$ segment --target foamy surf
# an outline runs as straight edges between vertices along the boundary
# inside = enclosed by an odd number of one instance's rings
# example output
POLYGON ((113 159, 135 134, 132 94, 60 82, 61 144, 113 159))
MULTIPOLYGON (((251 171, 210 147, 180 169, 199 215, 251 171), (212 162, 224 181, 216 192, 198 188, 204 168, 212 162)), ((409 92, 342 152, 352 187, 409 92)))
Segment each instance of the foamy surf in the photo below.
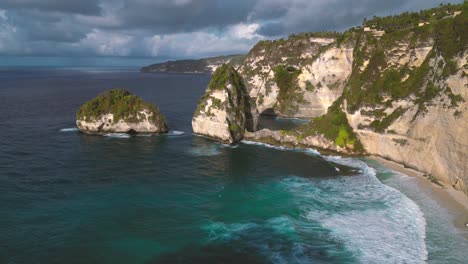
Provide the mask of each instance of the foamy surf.
POLYGON ((180 131, 170 131, 165 135, 172 136, 177 136, 182 135, 186 132, 180 131))
POLYGON ((280 121, 292 121, 300 123, 307 123, 311 121, 307 119, 295 118, 279 117, 275 117, 275 120, 280 121))
POLYGON ((107 133, 109 134, 104 134, 105 137, 114 138, 130 138, 131 136, 131 135, 124 133, 107 133))
POLYGON ((60 132, 77 132, 78 130, 79 129, 75 127, 73 128, 63 128, 58 131, 60 132))
POLYGON ((291 151, 307 153, 308 154, 321 156, 321 155, 317 150, 310 148, 291 148, 282 146, 278 146, 260 142, 250 141, 246 140, 242 140, 241 143, 249 145, 253 145, 260 146, 273 149, 285 151, 291 151))
POLYGON ((307 245, 297 241, 298 237, 294 221, 286 216, 279 216, 256 222, 237 222, 231 223, 217 222, 213 222, 202 227, 207 234, 207 243, 225 243, 229 244, 233 241, 244 241, 245 244, 240 246, 250 251, 254 250, 270 263, 276 263, 280 264, 287 263, 310 263, 311 259, 306 250, 307 245), (290 241, 289 250, 284 250, 284 246, 285 240, 290 241))
POLYGON ((241 143, 249 145, 253 145, 265 147, 280 150, 294 150, 294 149, 281 146, 270 145, 270 144, 258 142, 245 140, 242 140, 241 143))
POLYGON ((220 154, 219 147, 218 145, 214 144, 210 145, 204 146, 199 146, 193 147, 188 150, 188 153, 193 156, 206 157, 211 156, 215 156, 219 154, 220 154))
POLYGON ((363 263, 423 263, 427 260, 428 254, 425 241, 426 223, 423 213, 414 202, 397 190, 382 183, 375 177, 375 171, 362 161, 352 158, 324 157, 329 160, 344 165, 359 168, 362 173, 357 176, 323 180, 318 182, 294 177, 286 179, 282 182, 290 192, 303 199, 303 211, 305 219, 314 222, 318 222, 325 228, 330 230, 333 237, 338 241, 342 243, 363 263))

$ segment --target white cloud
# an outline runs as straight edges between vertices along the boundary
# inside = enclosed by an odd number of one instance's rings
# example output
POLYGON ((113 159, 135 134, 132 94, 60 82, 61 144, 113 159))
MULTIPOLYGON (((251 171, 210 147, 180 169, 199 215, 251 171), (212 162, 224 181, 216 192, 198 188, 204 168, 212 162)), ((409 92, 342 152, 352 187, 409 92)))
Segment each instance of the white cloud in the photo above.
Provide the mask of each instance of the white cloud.
MULTIPOLYGON (((290 0, 238 0, 234 1, 202 0, 85 0, 73 5, 62 6, 55 0, 36 1, 29 0, 21 1, 11 0, 7 1, 0 0, 0 55, 50 55, 69 56, 76 55, 99 56, 154 56, 177 57, 195 57, 248 52, 257 41, 267 38, 282 37, 292 33, 325 30, 341 30, 360 23, 365 16, 380 15, 435 6, 445 0, 395 0, 391 1, 377 0, 290 0), (38 4, 32 7, 28 2, 38 4)), ((460 0, 452 0, 452 2, 463 2, 460 0)))
POLYGON ((256 31, 259 26, 258 24, 237 24, 227 28, 224 34, 218 34, 208 31, 204 31, 189 33, 184 33, 165 35, 156 35, 150 38, 146 39, 146 47, 149 52, 149 55, 154 56, 166 55, 187 56, 191 57, 203 54, 209 55, 212 54, 227 54, 247 52, 254 44, 264 38, 256 33, 256 31))
POLYGON ((7 19, 6 14, 6 10, 0 9, 0 19, 5 20, 7 19))
POLYGON ((173 3, 177 6, 181 6, 189 4, 189 3, 193 1, 189 0, 173 0, 173 3))
POLYGON ((134 41, 134 37, 132 36, 120 33, 115 33, 94 29, 92 32, 87 34, 86 38, 82 39, 79 43, 75 44, 79 47, 86 47, 94 51, 97 55, 112 56, 126 56, 131 55, 132 51, 132 44, 134 41))
POLYGON ((8 18, 5 13, 5 10, 0 10, 0 54, 3 53, 16 53, 20 51, 21 50, 20 46, 22 46, 21 43, 18 38, 17 29, 13 24, 9 22, 8 18))
POLYGON ((257 33, 258 27, 259 29, 259 24, 255 23, 251 24, 246 24, 242 23, 230 27, 228 31, 228 35, 230 35, 236 38, 242 39, 246 39, 250 40, 254 38, 258 38, 262 37, 257 33))

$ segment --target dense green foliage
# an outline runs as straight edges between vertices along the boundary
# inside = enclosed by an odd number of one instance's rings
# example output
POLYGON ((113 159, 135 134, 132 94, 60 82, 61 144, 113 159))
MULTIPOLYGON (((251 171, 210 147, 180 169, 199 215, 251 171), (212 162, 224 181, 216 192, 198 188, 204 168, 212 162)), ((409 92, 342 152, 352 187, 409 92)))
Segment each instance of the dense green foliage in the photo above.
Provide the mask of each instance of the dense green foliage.
MULTIPOLYGON (((448 17, 440 20, 432 19, 431 24, 420 27, 408 28, 390 31, 378 39, 368 32, 362 32, 359 36, 354 52, 355 59, 353 65, 353 70, 346 89, 344 93, 348 103, 348 110, 353 112, 363 106, 369 106, 374 107, 378 105, 391 106, 393 101, 407 98, 412 94, 418 107, 418 113, 423 113, 428 102, 444 92, 449 96, 453 96, 448 87, 440 87, 434 82, 428 81, 430 74, 439 74, 438 78, 446 78, 455 73, 458 69, 452 58, 467 48, 468 24, 468 3, 455 6, 444 6, 440 8, 430 10, 430 15, 444 13, 448 17), (395 67, 387 65, 387 57, 386 52, 394 48, 401 42, 408 43, 413 48, 419 43, 423 43, 431 38, 435 40, 434 48, 426 58, 420 67, 412 68, 408 64, 395 67), (438 68, 444 69, 440 75, 429 63, 438 53, 445 59, 439 62, 438 68), (453 10, 463 10, 462 14, 452 18, 453 10), (361 71, 360 69, 364 64, 365 59, 370 63, 361 71), (389 99, 383 100, 386 95, 389 99)), ((404 24, 412 18, 429 12, 424 11, 420 13, 406 14, 375 19, 367 23, 378 22, 390 24, 392 20, 396 24, 404 24)))
POLYGON ((346 114, 342 111, 340 107, 342 100, 340 99, 333 103, 328 110, 326 114, 311 120, 311 122, 306 125, 302 126, 299 130, 303 136, 322 134, 328 139, 332 141, 337 145, 341 147, 349 148, 356 152, 363 152, 363 147, 357 136, 353 131, 347 120, 346 114))
MULTIPOLYGON (((242 101, 241 105, 244 105, 244 100, 243 95, 237 93, 237 91, 245 91, 245 87, 242 78, 232 66, 227 64, 223 64, 223 65, 217 68, 215 72, 214 72, 208 85, 208 89, 200 100, 199 100, 197 108, 193 116, 198 116, 208 103, 208 100, 211 100, 211 106, 205 114, 208 115, 212 115, 211 110, 213 108, 220 110, 225 110, 227 102, 223 103, 221 100, 216 98, 211 95, 212 91, 217 90, 221 90, 225 89, 230 84, 236 88, 231 90, 230 95, 232 100, 237 100, 242 101)), ((243 110, 239 109, 234 109, 236 112, 236 116, 240 116, 243 110)))
POLYGON ((240 76, 231 65, 225 64, 221 65, 223 66, 218 67, 212 76, 209 85, 208 83, 208 88, 211 90, 222 90, 226 86, 228 81, 235 85, 239 87, 243 84, 242 80, 240 76))
POLYGON ((436 45, 444 58, 450 59, 456 55, 460 52, 467 48, 468 42, 468 1, 461 5, 462 13, 454 18, 452 19, 443 19, 435 23, 434 33, 436 41, 436 45))
POLYGON ((160 114, 158 109, 154 104, 143 101, 143 100, 127 91, 120 89, 112 89, 101 94, 82 105, 77 113, 77 119, 82 120, 91 121, 95 120, 103 115, 109 114, 113 114, 113 122, 115 123, 121 120, 132 123, 136 123, 145 118, 145 115, 139 112, 146 110, 153 114, 148 119, 157 125, 164 121, 164 117, 160 114))
POLYGON ((371 122, 370 127, 375 131, 380 133, 385 132, 386 129, 397 119, 407 110, 400 107, 395 110, 389 115, 385 117, 381 120, 375 120, 371 122))
POLYGON ((416 27, 420 23, 433 23, 444 18, 449 17, 456 11, 461 10, 463 4, 461 5, 454 5, 449 4, 445 5, 442 5, 436 8, 429 9, 418 12, 406 12, 396 15, 387 16, 383 17, 378 17, 374 16, 371 20, 364 20, 364 26, 372 27, 380 30, 384 30, 388 33, 407 28, 416 27))
MULTIPOLYGON (((303 99, 300 88, 297 83, 297 78, 301 72, 301 71, 291 66, 278 65, 273 69, 274 73, 274 79, 279 89, 278 98, 278 104, 280 112, 288 112, 297 110, 296 103, 300 103, 303 99)), ((311 88, 309 85, 309 89, 311 88)))

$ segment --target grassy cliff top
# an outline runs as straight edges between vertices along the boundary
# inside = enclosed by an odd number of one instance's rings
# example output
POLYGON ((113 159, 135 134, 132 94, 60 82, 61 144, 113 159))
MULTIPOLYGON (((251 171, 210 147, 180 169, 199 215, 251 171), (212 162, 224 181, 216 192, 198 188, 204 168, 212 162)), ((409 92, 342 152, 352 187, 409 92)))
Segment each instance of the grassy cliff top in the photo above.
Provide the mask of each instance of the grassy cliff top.
POLYGON ((233 66, 226 64, 221 65, 223 66, 218 67, 214 73, 213 74, 210 82, 208 86, 209 90, 220 90, 222 89, 229 83, 237 87, 242 88, 243 84, 242 80, 240 76, 233 66))
POLYGON ((77 119, 82 120, 91 121, 96 119, 103 115, 109 114, 113 114, 114 118, 113 121, 117 122, 121 120, 132 123, 136 123, 145 118, 145 115, 139 112, 146 110, 154 114, 149 118, 153 123, 157 124, 161 121, 164 121, 164 117, 160 114, 158 109, 154 104, 146 102, 139 97, 130 93, 130 92, 120 89, 113 89, 102 93, 94 98, 88 101, 80 107, 77 113, 77 119))

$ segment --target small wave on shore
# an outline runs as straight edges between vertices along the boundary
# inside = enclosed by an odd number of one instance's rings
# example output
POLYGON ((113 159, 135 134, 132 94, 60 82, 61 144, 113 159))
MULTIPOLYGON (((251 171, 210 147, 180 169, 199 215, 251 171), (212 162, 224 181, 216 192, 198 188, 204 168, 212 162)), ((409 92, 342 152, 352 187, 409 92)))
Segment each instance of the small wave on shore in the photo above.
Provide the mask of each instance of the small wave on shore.
POLYGON ((130 138, 131 136, 130 134, 122 133, 107 133, 109 134, 104 134, 105 137, 114 138, 130 138))
POLYGON ((175 131, 170 131, 165 135, 170 136, 179 136, 184 134, 186 132, 180 131, 173 130, 175 131))
POLYGON ((75 132, 79 131, 78 128, 74 127, 72 128, 63 128, 58 131, 60 132, 75 132))

